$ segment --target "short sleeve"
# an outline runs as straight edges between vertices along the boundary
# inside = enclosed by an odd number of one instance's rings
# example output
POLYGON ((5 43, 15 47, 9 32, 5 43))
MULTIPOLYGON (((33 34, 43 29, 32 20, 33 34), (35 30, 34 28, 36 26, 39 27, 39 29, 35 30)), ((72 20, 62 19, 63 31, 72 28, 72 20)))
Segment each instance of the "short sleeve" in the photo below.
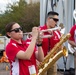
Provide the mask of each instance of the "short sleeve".
POLYGON ((10 60, 14 61, 16 57, 16 54, 20 51, 16 45, 17 44, 10 44, 12 45, 8 45, 6 48, 6 54, 9 60, 10 60))
POLYGON ((71 38, 70 36, 69 40, 74 41, 74 36, 75 26, 73 26, 70 30, 71 38))

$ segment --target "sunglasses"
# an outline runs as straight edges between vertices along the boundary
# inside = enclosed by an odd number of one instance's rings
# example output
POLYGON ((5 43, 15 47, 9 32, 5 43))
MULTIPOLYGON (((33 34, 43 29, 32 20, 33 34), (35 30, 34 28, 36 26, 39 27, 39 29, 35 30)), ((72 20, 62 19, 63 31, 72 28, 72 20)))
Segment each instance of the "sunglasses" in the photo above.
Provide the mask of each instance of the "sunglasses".
POLYGON ((14 29, 9 31, 12 32, 13 31, 17 33, 18 32, 21 30, 22 31, 23 31, 21 27, 17 28, 14 29))
POLYGON ((59 20, 60 19, 52 18, 55 22, 58 22, 59 20))
POLYGON ((56 18, 49 18, 52 19, 56 22, 58 22, 60 20, 56 18))

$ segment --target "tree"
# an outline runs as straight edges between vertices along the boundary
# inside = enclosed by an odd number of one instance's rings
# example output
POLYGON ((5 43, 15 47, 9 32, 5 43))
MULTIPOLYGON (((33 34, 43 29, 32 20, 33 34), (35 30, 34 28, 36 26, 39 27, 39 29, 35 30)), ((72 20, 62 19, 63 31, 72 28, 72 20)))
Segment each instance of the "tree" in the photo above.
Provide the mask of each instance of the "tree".
POLYGON ((25 11, 25 13, 24 17, 21 18, 21 23, 23 23, 23 27, 25 32, 27 32, 31 31, 32 27, 37 26, 41 25, 40 24, 39 20, 40 18, 40 8, 39 3, 35 3, 37 4, 30 4, 27 6, 28 7, 24 9, 28 11, 25 11))
POLYGON ((14 5, 8 4, 7 9, 4 14, 3 13, 0 17, 0 33, 4 35, 5 35, 5 29, 4 29, 6 24, 10 23, 8 22, 13 22, 13 21, 17 22, 22 26, 24 31, 29 32, 27 31, 31 31, 32 27, 35 26, 39 26, 39 20, 40 14, 39 16, 40 10, 40 9, 39 5, 40 7, 39 3, 33 4, 28 4, 24 1, 26 0, 20 0, 19 2, 15 3, 12 4, 14 5))

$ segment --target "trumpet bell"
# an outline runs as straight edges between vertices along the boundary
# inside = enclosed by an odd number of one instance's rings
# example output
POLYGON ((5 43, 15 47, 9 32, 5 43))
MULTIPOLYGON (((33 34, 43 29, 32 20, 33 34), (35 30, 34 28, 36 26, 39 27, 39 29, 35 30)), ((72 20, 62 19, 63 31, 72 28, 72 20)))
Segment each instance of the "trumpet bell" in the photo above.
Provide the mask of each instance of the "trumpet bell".
POLYGON ((75 20, 76 23, 76 8, 73 12, 73 17, 75 20))

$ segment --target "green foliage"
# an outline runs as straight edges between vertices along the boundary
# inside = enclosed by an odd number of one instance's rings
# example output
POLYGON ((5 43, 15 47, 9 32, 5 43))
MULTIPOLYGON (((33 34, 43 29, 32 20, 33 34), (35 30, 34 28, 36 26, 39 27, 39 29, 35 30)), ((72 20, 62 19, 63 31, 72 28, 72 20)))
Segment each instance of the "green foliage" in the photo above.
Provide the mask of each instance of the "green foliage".
POLYGON ((32 27, 37 26, 39 26, 39 22, 40 16, 39 12, 40 14, 39 3, 35 4, 32 4, 28 5, 26 9, 24 10, 26 10, 25 13, 24 17, 21 18, 21 23, 23 23, 23 28, 25 28, 24 32, 25 31, 26 32, 27 30, 27 32, 31 31, 32 27))
POLYGON ((20 2, 15 3, 14 2, 12 6, 10 3, 7 7, 7 9, 4 14, 0 15, 0 33, 4 35, 5 35, 5 28, 6 24, 8 24, 10 22, 16 22, 20 24, 23 28, 24 32, 28 32, 31 31, 32 27, 37 26, 39 26, 40 12, 40 4, 38 3, 32 4, 28 4, 24 1, 26 0, 20 0, 20 2))

